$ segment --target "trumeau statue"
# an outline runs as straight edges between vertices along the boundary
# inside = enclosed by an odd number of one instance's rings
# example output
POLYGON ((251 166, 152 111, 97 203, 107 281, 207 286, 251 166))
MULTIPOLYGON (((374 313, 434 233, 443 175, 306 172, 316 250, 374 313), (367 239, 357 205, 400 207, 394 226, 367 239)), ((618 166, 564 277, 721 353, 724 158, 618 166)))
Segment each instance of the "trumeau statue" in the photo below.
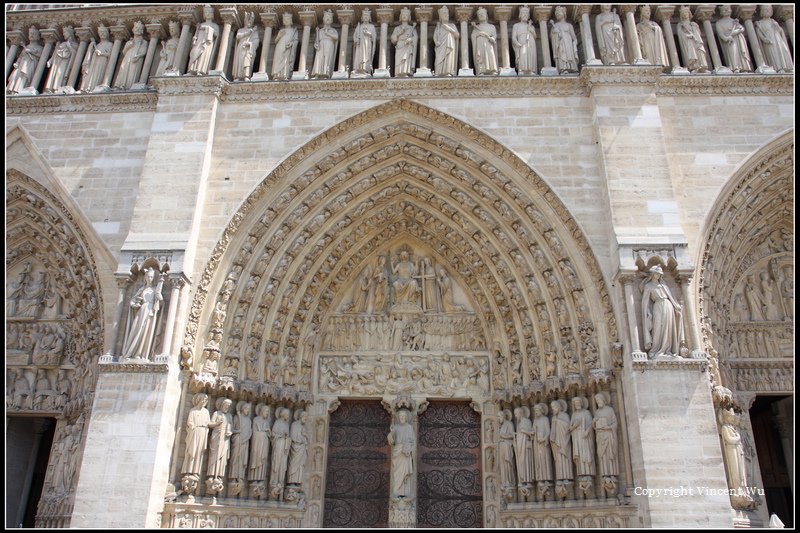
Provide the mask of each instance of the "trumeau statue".
POLYGON ((299 41, 298 32, 292 23, 292 13, 288 11, 283 13, 283 26, 277 34, 274 41, 275 47, 272 66, 272 76, 273 80, 287 80, 291 78, 294 65, 297 46, 299 41))
POLYGON ((258 28, 254 27, 254 13, 250 12, 246 12, 244 18, 245 23, 244 27, 239 29, 236 34, 235 49, 233 58, 232 73, 234 80, 248 80, 252 77, 254 63, 256 54, 260 41, 258 28))
POLYGON ((410 423, 410 411, 401 408, 396 414, 397 420, 391 427, 387 439, 392 448, 392 498, 411 498, 415 495, 414 457, 416 446, 416 437, 414 429, 410 423))
POLYGON ((435 47, 435 65, 434 72, 436 76, 454 76, 456 71, 459 37, 459 32, 455 24, 449 22, 449 11, 447 6, 442 6, 438 11, 439 19, 433 34, 433 40, 435 47))
POLYGON ((478 22, 472 22, 473 28, 471 35, 472 47, 476 74, 481 75, 494 75, 498 73, 497 48, 497 41, 496 28, 488 22, 488 17, 486 9, 482 7, 477 10, 478 22))
POLYGON ((416 27, 416 23, 410 25, 411 13, 409 8, 405 7, 401 9, 399 17, 400 23, 393 31, 391 37, 391 41, 395 46, 395 64, 394 77, 412 76, 414 71, 414 67, 416 60, 416 53, 418 38, 416 27))
POLYGON ((755 22, 756 32, 763 49, 766 63, 778 72, 791 72, 794 70, 792 57, 787 42, 785 33, 777 21, 771 18, 773 13, 772 5, 767 4, 760 5, 760 19, 755 22))
POLYGON ((519 10, 519 15, 520 21, 512 27, 511 41, 515 54, 517 70, 519 74, 536 74, 537 68, 536 30, 530 19, 530 9, 523 5, 519 10))
POLYGON ((56 45, 52 57, 48 60, 47 65, 50 69, 44 87, 43 92, 55 92, 60 88, 66 86, 71 71, 76 58, 78 47, 78 43, 72 26, 64 26, 62 30, 63 34, 64 40, 56 45))
POLYGON ((669 288, 662 282, 663 270, 660 265, 655 265, 650 270, 649 276, 644 286, 642 299, 643 329, 645 348, 650 358, 661 356, 679 356, 683 333, 681 306, 673 297, 669 288))
POLYGON ((557 6, 554 13, 556 22, 552 24, 550 35, 553 56, 555 65, 559 73, 578 72, 578 64, 577 38, 572 24, 566 21, 566 9, 562 6, 557 6))
POLYGON ((155 76, 171 75, 175 75, 179 74, 179 67, 177 55, 177 50, 179 45, 180 31, 180 24, 175 20, 169 21, 169 32, 170 38, 163 43, 160 53, 160 59, 155 76))
POLYGON ((144 25, 141 21, 135 21, 133 28, 134 37, 126 42, 122 52, 122 58, 113 86, 117 88, 129 89, 137 82, 141 74, 141 70, 148 47, 148 43, 143 39, 144 25))
POLYGON ((752 71, 752 65, 747 45, 746 38, 745 29, 738 19, 731 18, 732 7, 729 5, 720 5, 719 10, 721 17, 716 23, 716 32, 720 41, 720 45, 726 64, 733 72, 752 71))
POLYGON ((677 26, 677 34, 682 53, 683 60, 687 69, 691 72, 707 72, 709 67, 706 57, 706 51, 701 32, 698 24, 691 20, 692 14, 689 6, 683 6, 680 10, 680 21, 677 26))
POLYGON ((187 74, 206 75, 211 68, 217 41, 220 34, 219 27, 214 21, 214 11, 212 6, 206 4, 203 9, 204 17, 205 21, 199 25, 192 42, 192 47, 189 56, 189 62, 187 70, 187 74))
POLYGON ((625 47, 624 36, 624 31, 620 19, 615 10, 612 11, 611 5, 603 4, 599 6, 601 11, 596 17, 595 22, 599 50, 602 63, 607 65, 626 64, 624 52, 625 47))
POLYGON ((91 92, 100 85, 103 80, 104 75, 113 46, 109 39, 110 34, 108 28, 101 24, 97 29, 97 33, 100 39, 99 43, 92 41, 87 50, 82 65, 82 78, 80 86, 80 90, 84 92, 91 92))
POLYGON ((316 51, 310 77, 324 79, 330 78, 334 69, 336 54, 337 44, 339 37, 338 31, 331 27, 333 20, 333 12, 327 9, 323 15, 323 26, 317 28, 316 37, 314 47, 316 51))
POLYGON ((163 301, 162 290, 165 275, 162 274, 157 285, 153 287, 155 271, 152 267, 144 270, 144 286, 139 289, 130 302, 130 311, 122 353, 120 360, 133 358, 140 359, 149 359, 156 332, 156 326, 158 322, 158 314, 163 301))
POLYGON ((651 9, 649 5, 642 5, 640 9, 640 21, 637 25, 637 31, 640 42, 642 57, 653 65, 660 65, 669 66, 668 54, 665 43, 662 28, 658 23, 651 20, 651 9))
POLYGON ((13 65, 14 69, 9 76, 7 86, 7 92, 11 94, 19 93, 23 89, 29 86, 31 82, 43 50, 40 40, 40 34, 38 29, 33 26, 28 29, 29 43, 24 47, 17 60, 13 65))
POLYGON ((376 45, 377 35, 375 26, 371 22, 371 11, 365 7, 362 11, 362 19, 356 27, 354 31, 353 38, 354 47, 353 52, 353 68, 352 72, 362 77, 367 76, 371 76, 373 71, 373 62, 376 51, 376 45))

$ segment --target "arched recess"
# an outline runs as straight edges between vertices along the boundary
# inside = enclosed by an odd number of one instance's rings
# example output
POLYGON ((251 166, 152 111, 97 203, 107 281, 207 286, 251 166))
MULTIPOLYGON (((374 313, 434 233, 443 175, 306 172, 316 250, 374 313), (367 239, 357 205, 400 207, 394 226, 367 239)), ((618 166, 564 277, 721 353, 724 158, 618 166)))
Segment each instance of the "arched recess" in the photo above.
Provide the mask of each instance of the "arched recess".
POLYGON ((736 392, 762 393, 793 392, 793 374, 794 360, 792 346, 794 320, 793 307, 794 257, 794 131, 788 131, 768 143, 751 156, 735 173, 721 192, 707 220, 699 264, 698 302, 705 347, 716 361, 715 383, 736 392))
POLYGON ((288 157, 258 185, 233 216, 200 279, 190 313, 182 353, 183 367, 193 370, 194 382, 251 398, 261 395, 268 370, 271 384, 311 392, 314 344, 321 335, 320 326, 335 309, 343 292, 390 242, 415 243, 435 252, 470 295, 489 349, 493 350, 491 383, 496 395, 519 393, 549 379, 556 389, 566 381, 586 379, 592 370, 611 367, 609 344, 617 340, 616 325, 604 279, 583 232, 556 195, 537 174, 518 157, 479 130, 441 112, 407 100, 397 100, 369 109, 327 130, 288 157))
POLYGON ((68 527, 86 431, 91 411, 97 375, 97 361, 104 347, 105 323, 101 275, 110 280, 112 259, 108 251, 22 130, 18 129, 6 136, 10 164, 6 172, 6 274, 6 355, 8 416, 30 416, 56 419, 55 436, 36 518, 36 527, 68 527))

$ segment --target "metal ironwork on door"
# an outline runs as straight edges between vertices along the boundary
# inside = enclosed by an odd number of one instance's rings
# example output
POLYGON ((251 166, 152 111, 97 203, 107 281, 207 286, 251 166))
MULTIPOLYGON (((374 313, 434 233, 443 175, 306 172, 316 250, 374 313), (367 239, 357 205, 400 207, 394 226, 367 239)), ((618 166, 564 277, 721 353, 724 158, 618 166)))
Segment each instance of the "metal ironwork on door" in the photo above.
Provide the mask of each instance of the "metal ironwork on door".
POLYGON ((482 505, 480 417, 466 402, 433 402, 419 418, 417 527, 456 527, 461 528, 482 527, 482 505))
POLYGON ((378 401, 342 401, 340 407, 330 415, 328 452, 323 526, 348 528, 363 527, 387 527, 388 521, 390 469, 390 451, 387 438, 391 418, 378 401))

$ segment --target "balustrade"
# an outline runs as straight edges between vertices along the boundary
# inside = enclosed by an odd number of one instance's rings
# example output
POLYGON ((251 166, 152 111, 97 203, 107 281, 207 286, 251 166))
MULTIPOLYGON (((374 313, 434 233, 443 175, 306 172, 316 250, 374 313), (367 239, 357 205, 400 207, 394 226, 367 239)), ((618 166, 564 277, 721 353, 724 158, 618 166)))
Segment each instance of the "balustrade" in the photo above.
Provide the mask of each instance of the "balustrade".
MULTIPOLYGON (((63 28, 73 25, 81 42, 64 86, 47 90, 63 93, 79 91, 92 92, 96 84, 101 91, 147 90, 147 80, 156 74, 159 62, 152 60, 165 46, 171 36, 165 30, 171 23, 180 29, 180 40, 176 52, 176 66, 164 75, 185 75, 193 51, 198 50, 197 36, 212 41, 205 44, 215 53, 210 72, 233 80, 231 69, 237 53, 233 32, 245 15, 244 7, 223 6, 214 8, 213 19, 222 31, 213 34, 199 30, 201 6, 178 7, 173 14, 165 16, 163 8, 150 14, 145 6, 136 16, 111 7, 93 12, 75 10, 73 18, 63 11, 31 10, 8 13, 6 72, 7 94, 39 95, 54 63, 50 56, 57 52, 63 28), (134 23, 147 22, 149 40, 146 59, 137 83, 129 86, 111 87, 121 66, 117 59, 125 43, 132 38, 134 23), (89 42, 95 40, 103 21, 112 20, 113 49, 97 84, 82 83, 96 48, 89 42), (43 46, 26 38, 32 28, 39 30, 45 43, 35 62, 24 60, 43 46)), ((458 74, 462 76, 477 73, 488 77, 515 75, 576 75, 571 68, 552 68, 563 63, 563 54, 578 56, 578 69, 588 65, 601 65, 608 60, 607 42, 619 47, 618 57, 629 57, 622 65, 648 64, 648 58, 644 58, 635 25, 650 18, 643 18, 639 9, 629 5, 612 6, 613 15, 599 5, 566 6, 560 22, 552 16, 555 5, 535 6, 535 21, 529 22, 532 36, 538 28, 535 69, 527 65, 524 72, 517 72, 516 48, 509 40, 509 26, 520 22, 520 6, 496 6, 487 14, 478 3, 454 8, 460 40, 457 44, 458 74), (571 25, 577 38, 572 44, 573 50, 563 50, 571 38, 556 38, 566 30, 566 25, 571 25), (594 24, 598 16, 603 20, 622 20, 625 28, 594 24), (500 68, 485 69, 482 63, 492 51, 500 68), (471 43, 477 39, 482 43, 477 51, 471 43), (602 35, 595 35, 600 27, 605 28, 602 35)), ((261 15, 258 29, 261 39, 252 59, 255 75, 243 82, 286 81, 306 80, 316 52, 310 42, 311 32, 321 29, 323 8, 269 6, 261 15), (276 80, 271 75, 277 22, 285 12, 301 22, 302 38, 289 73, 294 73, 276 80)), ((793 10, 778 5, 776 20, 771 19, 771 9, 756 11, 755 6, 699 5, 691 8, 691 21, 697 24, 706 60, 714 73, 750 73, 719 53, 725 47, 715 25, 732 11, 738 23, 746 29, 745 53, 753 58, 755 72, 764 74, 793 72, 793 58, 784 53, 779 65, 770 65, 776 54, 766 54, 755 29, 761 20, 785 45, 784 50, 793 51, 794 33, 793 10)), ((401 23, 401 6, 382 4, 369 9, 378 16, 379 34, 375 36, 372 77, 409 76, 407 69, 399 73, 391 65, 398 44, 388 38, 401 23)), ((413 77, 437 76, 431 69, 434 31, 440 23, 429 6, 413 7, 417 60, 413 77)), ((669 52, 669 74, 705 73, 700 69, 688 68, 688 60, 680 56, 675 35, 681 15, 677 5, 660 5, 653 11, 663 30, 655 33, 669 52)), ((334 27, 340 34, 333 80, 361 76, 352 76, 353 22, 362 18, 363 6, 352 9, 339 9, 334 27)))

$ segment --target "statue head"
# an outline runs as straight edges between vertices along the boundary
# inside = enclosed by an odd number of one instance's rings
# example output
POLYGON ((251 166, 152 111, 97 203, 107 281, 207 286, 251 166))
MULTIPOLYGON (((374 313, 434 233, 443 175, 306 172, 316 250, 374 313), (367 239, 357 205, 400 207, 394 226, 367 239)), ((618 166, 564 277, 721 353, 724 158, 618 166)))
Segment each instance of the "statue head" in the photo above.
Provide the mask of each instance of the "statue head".
POLYGON ((609 4, 601 4, 600 7, 601 12, 603 13, 607 13, 611 11, 611 5, 609 4))
POLYGON ((538 403, 534 405, 534 416, 537 417, 541 417, 547 415, 548 409, 547 410, 547 405, 543 403, 538 403))
POLYGON ((75 39, 74 27, 70 26, 64 26, 62 30, 62 33, 65 40, 69 40, 70 41, 75 39))
POLYGON ((408 23, 411 19, 411 12, 409 8, 405 7, 403 7, 400 12, 399 19, 401 22, 408 23))
POLYGON ((656 278, 657 275, 659 279, 663 274, 663 270, 661 266, 659 265, 655 265, 649 269, 649 271, 651 278, 656 278))
POLYGON ((449 10, 447 6, 443 6, 438 10, 439 20, 442 22, 448 22, 449 18, 449 10))
POLYGON ((763 4, 760 6, 760 10, 759 12, 762 19, 765 18, 771 18, 773 14, 773 12, 772 5, 768 4, 763 4))
POLYGON ((155 273, 154 268, 150 267, 145 270, 144 277, 146 285, 152 285, 153 282, 155 278, 155 273))
POLYGON ((237 406, 237 410, 241 415, 245 416, 249 416, 251 407, 249 402, 240 402, 237 406))
POLYGON ((109 28, 101 24, 97 29, 98 35, 99 35, 101 40, 108 40, 110 35, 109 28))
POLYGON ((486 9, 482 7, 479 7, 476 13, 477 17, 480 22, 484 22, 488 21, 488 15, 486 9))
POLYGON ((214 11, 213 7, 209 4, 205 4, 203 8, 203 12, 205 20, 208 21, 213 20, 214 16, 214 11))
POLYGON ((690 20, 692 15, 691 10, 688 6, 682 6, 680 9, 680 18, 682 21, 686 21, 690 20))
POLYGON ((519 17, 520 21, 525 22, 527 22, 530 18, 530 9, 526 6, 522 6, 519 10, 519 17))
POLYGON ((565 20, 566 16, 566 8, 563 6, 557 6, 555 9, 554 15, 556 19, 557 20, 561 21, 565 20))
POLYGON ((206 406, 208 402, 208 396, 204 393, 198 393, 194 395, 192 400, 193 406, 200 408, 206 406))
POLYGON ((220 408, 220 409, 223 413, 227 413, 232 405, 232 400, 225 398, 222 402, 220 408))
POLYGON ((731 6, 727 4, 724 4, 719 6, 719 11, 720 15, 724 17, 728 17, 732 14, 732 10, 731 6))
POLYGON ((581 396, 577 396, 572 399, 573 412, 576 411, 583 409, 587 406, 583 403, 587 400, 583 397, 581 396))
POLYGON ((641 6, 640 11, 640 17, 644 20, 649 20, 651 15, 651 10, 649 5, 646 4, 641 6))
POLYGON ((40 39, 40 35, 39 31, 36 27, 32 26, 31 26, 28 31, 29 40, 31 43, 38 42, 40 39))
POLYGON ((604 407, 610 403, 610 398, 608 392, 604 391, 599 391, 594 397, 595 403, 598 408, 604 407))
POLYGON ((248 28, 254 27, 253 26, 255 22, 255 14, 252 12, 245 12, 245 26, 248 28))
POLYGON ((409 413, 406 409, 402 409, 397 412, 397 417, 398 421, 400 424, 404 424, 408 422, 409 418, 409 413))
POLYGON ((133 27, 133 32, 134 36, 142 36, 144 32, 144 24, 140 21, 135 21, 133 27))
POLYGON ((178 22, 179 21, 172 20, 170 21, 169 22, 169 28, 170 36, 173 37, 179 37, 180 30, 180 26, 178 22))
POLYGON ((333 23, 333 14, 332 10, 326 10, 323 14, 323 24, 329 25, 333 23))
POLYGON ((362 11, 362 19, 361 19, 363 23, 370 23, 371 21, 371 10, 365 7, 362 11))
POLYGON ((282 17, 283 23, 286 28, 291 27, 293 22, 292 20, 293 16, 291 12, 287 11, 283 13, 282 17))
POLYGON ((559 400, 553 400, 550 405, 550 408, 554 416, 561 412, 561 406, 559 402, 559 400))

